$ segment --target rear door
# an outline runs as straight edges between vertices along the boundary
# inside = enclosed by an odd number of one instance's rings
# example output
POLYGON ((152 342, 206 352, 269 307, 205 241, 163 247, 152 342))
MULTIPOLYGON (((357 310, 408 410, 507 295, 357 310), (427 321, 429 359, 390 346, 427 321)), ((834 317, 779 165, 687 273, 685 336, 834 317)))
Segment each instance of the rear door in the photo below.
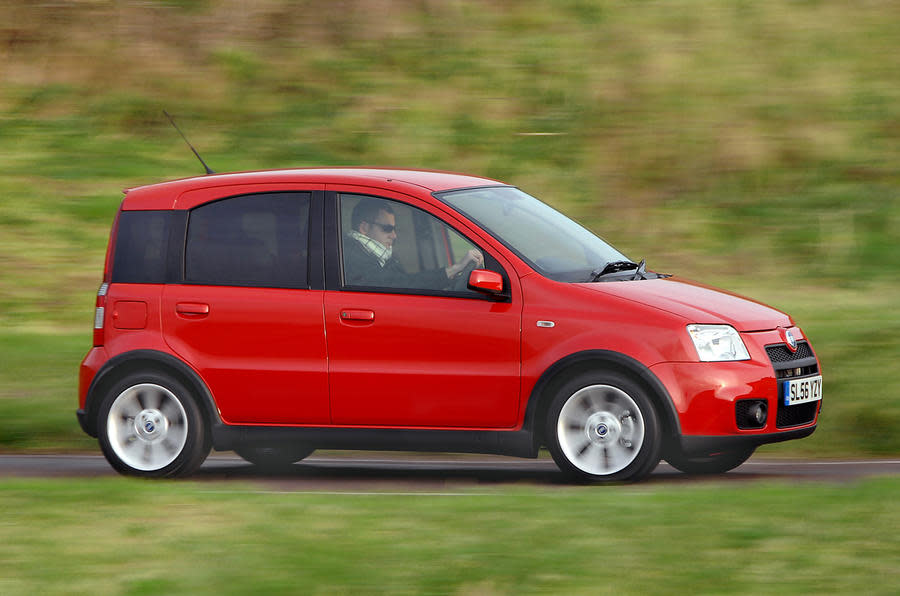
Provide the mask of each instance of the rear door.
MULTIPOLYGON (((246 188, 199 191, 206 201, 183 212, 181 229, 173 233, 176 257, 169 263, 180 283, 169 283, 163 291, 162 314, 163 332, 170 347, 199 372, 212 392, 225 423, 319 425, 330 423, 323 314, 322 265, 320 256, 322 187, 302 186, 288 191, 246 188)), ((197 197, 182 198, 178 202, 197 203, 197 197)))

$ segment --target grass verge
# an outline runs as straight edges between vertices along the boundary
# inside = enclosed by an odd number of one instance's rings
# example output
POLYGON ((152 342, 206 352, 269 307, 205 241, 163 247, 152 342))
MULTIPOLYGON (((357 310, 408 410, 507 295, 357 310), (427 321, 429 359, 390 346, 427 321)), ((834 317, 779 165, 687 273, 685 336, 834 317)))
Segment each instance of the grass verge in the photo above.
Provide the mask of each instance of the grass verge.
POLYGON ((489 490, 481 494, 414 495, 370 495, 260 492, 216 484, 144 482, 125 479, 81 480, 0 480, 0 593, 171 594, 294 593, 315 594, 642 594, 665 593, 772 594, 846 593, 895 594, 900 583, 898 526, 900 479, 890 478, 843 486, 808 484, 728 487, 711 485, 656 488, 627 486, 489 490))
POLYGON ((0 450, 64 451, 71 450, 96 449, 96 442, 81 431, 75 416, 78 405, 78 375, 79 363, 90 346, 90 327, 86 325, 85 333, 57 334, 33 332, 0 332, 0 435, 0 450))

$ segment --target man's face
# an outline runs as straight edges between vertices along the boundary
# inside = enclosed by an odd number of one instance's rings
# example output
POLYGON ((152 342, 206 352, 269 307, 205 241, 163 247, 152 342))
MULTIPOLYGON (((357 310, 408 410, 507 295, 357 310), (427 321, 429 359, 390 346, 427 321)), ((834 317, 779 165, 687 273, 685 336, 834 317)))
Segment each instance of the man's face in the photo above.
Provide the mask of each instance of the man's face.
POLYGON ((389 249, 397 236, 395 226, 395 216, 385 211, 380 211, 374 222, 363 222, 360 231, 367 236, 379 242, 389 249))

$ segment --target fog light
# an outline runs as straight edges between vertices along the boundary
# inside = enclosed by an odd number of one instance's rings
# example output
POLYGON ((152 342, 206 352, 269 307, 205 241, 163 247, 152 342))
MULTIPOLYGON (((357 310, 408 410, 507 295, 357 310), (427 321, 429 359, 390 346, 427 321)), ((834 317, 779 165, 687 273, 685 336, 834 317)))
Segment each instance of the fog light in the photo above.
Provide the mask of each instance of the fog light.
POLYGON ((747 399, 737 401, 735 405, 735 420, 738 428, 744 430, 757 430, 765 427, 768 415, 768 405, 766 399, 747 399))
POLYGON ((756 427, 764 427, 767 419, 767 404, 763 401, 753 403, 748 409, 747 414, 747 421, 748 425, 756 427))

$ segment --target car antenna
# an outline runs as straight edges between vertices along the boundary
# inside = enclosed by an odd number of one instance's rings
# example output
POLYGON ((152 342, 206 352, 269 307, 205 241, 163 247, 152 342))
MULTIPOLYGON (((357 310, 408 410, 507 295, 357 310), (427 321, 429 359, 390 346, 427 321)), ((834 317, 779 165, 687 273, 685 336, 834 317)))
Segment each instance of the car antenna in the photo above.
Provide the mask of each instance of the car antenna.
POLYGON ((213 171, 209 167, 183 133, 179 128, 170 114, 165 110, 163 110, 164 115, 166 116, 172 125, 179 133, 192 151, 204 167, 207 175, 216 173, 213 171))

